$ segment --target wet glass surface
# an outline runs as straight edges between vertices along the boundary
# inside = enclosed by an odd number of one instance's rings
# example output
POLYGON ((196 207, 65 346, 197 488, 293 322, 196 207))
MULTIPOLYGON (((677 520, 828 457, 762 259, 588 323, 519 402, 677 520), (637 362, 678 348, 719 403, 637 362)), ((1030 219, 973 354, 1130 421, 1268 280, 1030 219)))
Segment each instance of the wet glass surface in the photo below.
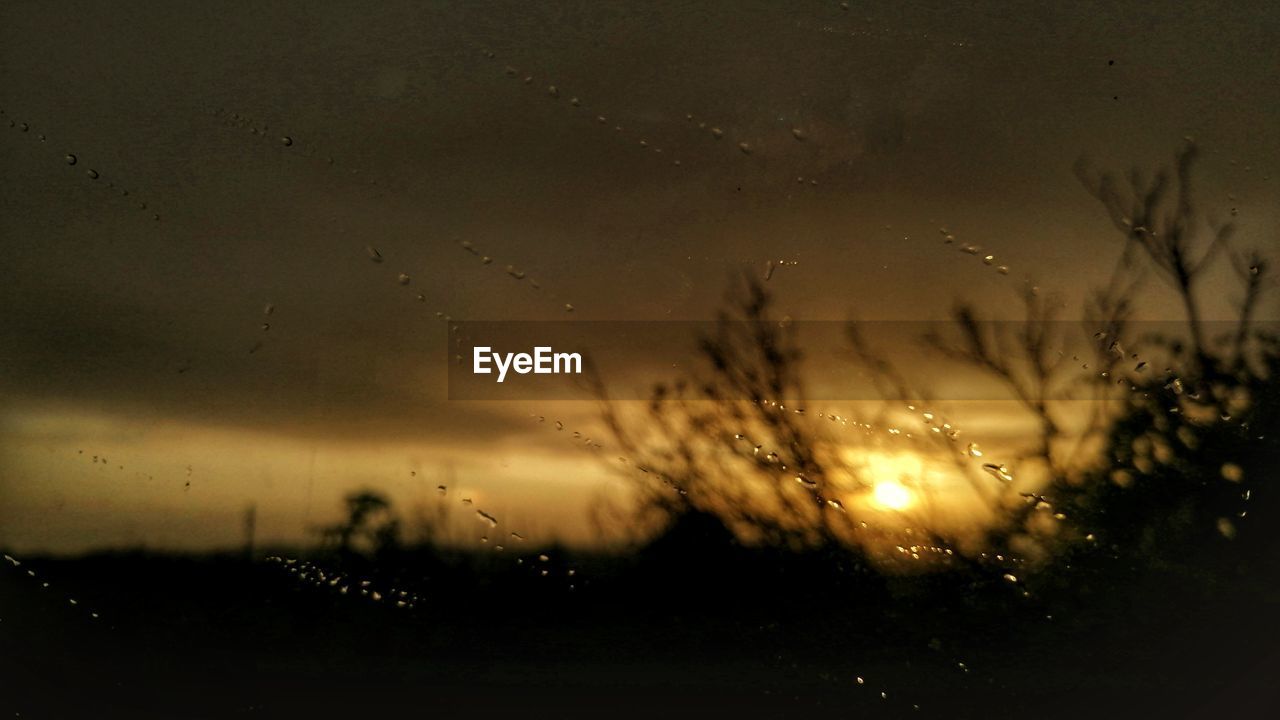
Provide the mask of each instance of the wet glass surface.
POLYGON ((1272 717, 1277 709, 1277 424, 1280 323, 1274 278, 1280 85, 1273 80, 1280 16, 1271 5, 753 2, 218 4, 62 2, 0 7, 0 457, 0 710, 21 718, 417 717, 1272 717))

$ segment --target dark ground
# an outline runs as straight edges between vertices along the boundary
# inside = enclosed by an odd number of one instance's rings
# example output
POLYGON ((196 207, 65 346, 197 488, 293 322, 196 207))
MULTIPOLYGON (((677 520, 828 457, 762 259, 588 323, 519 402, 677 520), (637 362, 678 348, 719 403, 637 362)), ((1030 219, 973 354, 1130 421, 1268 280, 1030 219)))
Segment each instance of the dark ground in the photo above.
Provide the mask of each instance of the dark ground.
POLYGON ((846 559, 733 549, 707 556, 576 557, 551 550, 552 560, 495 563, 464 554, 411 553, 355 573, 376 588, 400 587, 422 598, 405 608, 302 580, 282 562, 227 556, 179 557, 130 552, 71 559, 23 558, 0 569, 0 641, 4 649, 0 702, 13 718, 66 718, 399 717, 974 717, 1274 717, 1280 709, 1277 576, 1271 551, 1242 555, 1242 545, 1223 543, 1231 562, 1216 562, 1213 571, 1165 565, 1136 568, 1118 557, 1083 557, 1023 598, 1017 587, 963 573, 886 580, 846 559), (376 571, 389 566, 401 568, 399 579, 376 571))

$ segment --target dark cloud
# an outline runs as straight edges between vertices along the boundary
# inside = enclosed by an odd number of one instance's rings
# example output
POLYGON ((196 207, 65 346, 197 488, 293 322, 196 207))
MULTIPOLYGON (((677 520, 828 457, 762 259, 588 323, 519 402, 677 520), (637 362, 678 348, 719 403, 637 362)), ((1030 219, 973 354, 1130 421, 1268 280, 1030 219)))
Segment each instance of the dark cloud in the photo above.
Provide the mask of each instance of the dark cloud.
MULTIPOLYGON (((30 124, 29 133, 3 127, 0 203, 3 384, 26 404, 80 402, 105 410, 311 433, 475 434, 511 430, 490 411, 445 402, 441 313, 473 318, 552 318, 570 301, 581 318, 709 317, 728 276, 774 257, 798 260, 776 283, 796 318, 942 317, 957 293, 999 298, 1025 276, 1048 278, 1072 294, 1106 271, 1114 247, 1105 222, 1069 174, 1070 163, 1085 150, 1121 167, 1163 159, 1187 133, 1212 150, 1209 170, 1248 210, 1275 196, 1263 176, 1275 168, 1279 91, 1272 79, 1275 8, 1149 7, 1139 3, 1010 8, 1000 3, 941 7, 921 3, 858 4, 666 3, 654 5, 483 3, 289 6, 64 3, 7 6, 1 24, 3 117, 30 124), (993 249, 1014 269, 1007 281, 938 247, 940 225, 993 249), (510 263, 541 283, 540 292, 503 274, 510 263), (457 246, 464 238, 494 262, 487 267, 457 246), (1206 27, 1232 42, 1201 42, 1206 27), (385 262, 370 263, 364 247, 378 247, 385 262)), ((1244 239, 1265 237, 1266 224, 1241 228, 1244 239)))

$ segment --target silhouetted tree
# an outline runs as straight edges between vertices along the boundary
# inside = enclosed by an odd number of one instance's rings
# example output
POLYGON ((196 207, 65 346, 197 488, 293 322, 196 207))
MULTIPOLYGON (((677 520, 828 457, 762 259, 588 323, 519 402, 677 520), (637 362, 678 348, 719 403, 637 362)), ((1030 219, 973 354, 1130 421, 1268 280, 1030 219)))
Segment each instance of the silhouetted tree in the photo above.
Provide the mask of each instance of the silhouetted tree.
POLYGON ((363 555, 370 556, 382 555, 399 547, 400 522, 393 510, 391 501, 377 491, 363 489, 345 495, 346 517, 341 523, 320 528, 321 537, 341 555, 347 557, 363 555))

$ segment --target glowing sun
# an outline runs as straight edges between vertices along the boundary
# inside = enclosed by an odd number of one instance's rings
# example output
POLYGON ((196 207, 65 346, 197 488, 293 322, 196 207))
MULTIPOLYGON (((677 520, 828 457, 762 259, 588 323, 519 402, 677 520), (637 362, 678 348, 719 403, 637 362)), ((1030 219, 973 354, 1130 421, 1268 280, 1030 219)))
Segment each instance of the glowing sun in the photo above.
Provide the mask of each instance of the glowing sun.
POLYGON ((893 481, 885 481, 874 484, 873 493, 873 501, 880 507, 891 510, 903 510, 910 506, 914 500, 913 493, 900 483, 893 481))

